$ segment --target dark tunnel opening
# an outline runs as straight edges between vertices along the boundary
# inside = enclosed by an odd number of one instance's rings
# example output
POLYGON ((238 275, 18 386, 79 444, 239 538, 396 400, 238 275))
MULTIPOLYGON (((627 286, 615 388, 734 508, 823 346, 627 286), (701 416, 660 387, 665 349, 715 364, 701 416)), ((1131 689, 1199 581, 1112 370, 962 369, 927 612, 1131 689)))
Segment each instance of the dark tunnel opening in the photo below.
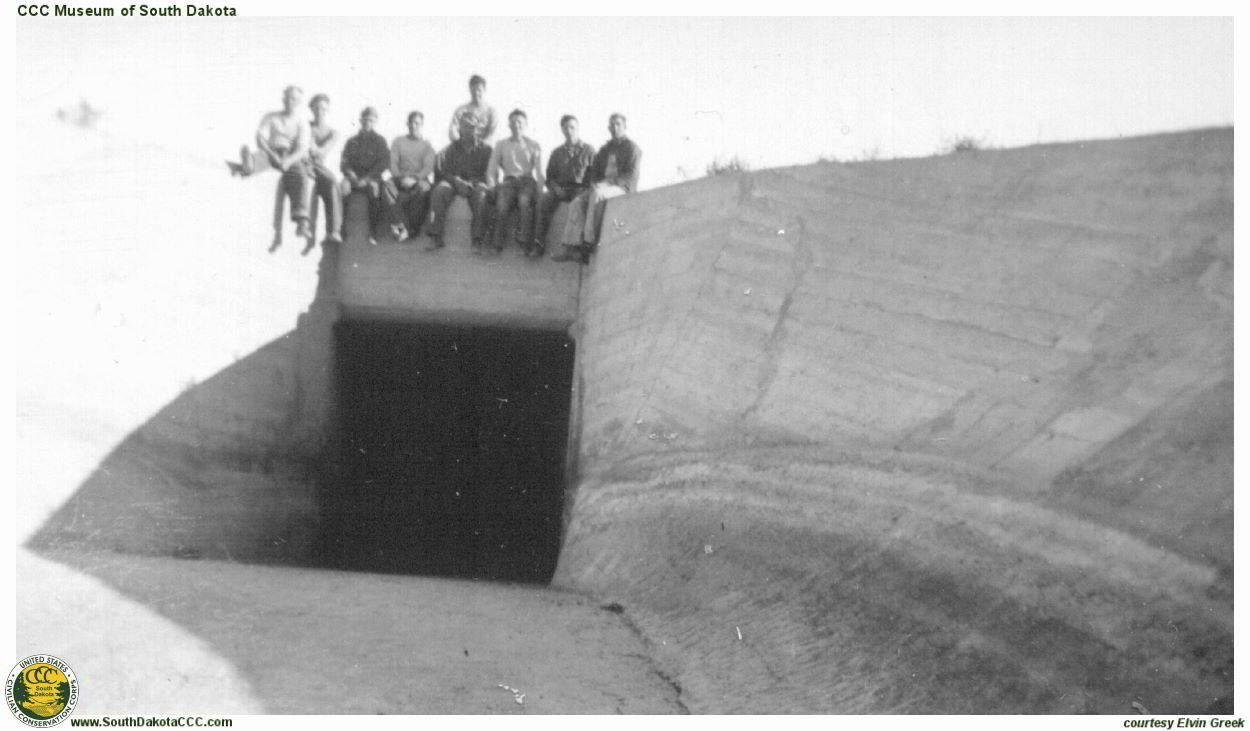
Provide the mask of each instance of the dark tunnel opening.
POLYGON ((335 350, 338 409, 334 468, 319 490, 322 529, 319 544, 320 564, 334 568, 520 582, 548 582, 553 574, 560 545, 574 344, 565 333, 533 330, 346 321, 335 326, 335 350))

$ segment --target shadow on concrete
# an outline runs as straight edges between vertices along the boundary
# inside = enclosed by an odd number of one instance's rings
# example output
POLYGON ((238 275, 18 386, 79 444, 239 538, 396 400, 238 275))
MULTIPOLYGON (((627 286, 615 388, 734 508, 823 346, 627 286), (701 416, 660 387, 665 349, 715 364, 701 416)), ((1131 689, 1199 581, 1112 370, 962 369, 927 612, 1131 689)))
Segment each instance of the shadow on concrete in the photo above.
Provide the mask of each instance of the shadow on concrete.
POLYGON ((103 551, 188 558, 212 558, 263 563, 307 564, 318 520, 308 467, 290 458, 282 442, 296 396, 293 333, 286 333, 201 383, 193 385, 132 432, 107 455, 83 483, 27 543, 36 553, 52 549, 86 552, 103 551))

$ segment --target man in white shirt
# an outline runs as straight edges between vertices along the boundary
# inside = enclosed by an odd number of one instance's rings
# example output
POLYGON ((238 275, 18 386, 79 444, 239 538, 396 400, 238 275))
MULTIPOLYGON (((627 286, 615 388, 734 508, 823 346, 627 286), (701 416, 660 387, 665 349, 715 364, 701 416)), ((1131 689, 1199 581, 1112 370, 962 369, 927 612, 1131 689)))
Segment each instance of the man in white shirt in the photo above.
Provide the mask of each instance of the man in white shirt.
POLYGON ((385 183, 387 201, 391 214, 392 228, 398 241, 411 241, 419 235, 426 218, 436 159, 436 154, 431 144, 422 137, 423 112, 413 110, 407 117, 408 134, 394 138, 391 148, 391 179, 385 183))
POLYGON ((337 132, 328 122, 329 97, 324 94, 315 94, 309 105, 314 117, 310 125, 311 139, 309 158, 313 168, 314 178, 313 195, 321 200, 326 216, 326 242, 341 243, 342 217, 342 200, 338 188, 339 183, 334 160, 340 140, 337 132))
POLYGON ((494 108, 484 101, 486 82, 484 78, 475 74, 469 79, 469 88, 471 96, 471 101, 456 108, 452 116, 449 127, 449 138, 452 143, 459 139, 460 122, 466 115, 470 115, 476 120, 475 125, 478 131, 478 139, 487 144, 496 129, 496 114, 494 108))
MULTIPOLYGON (((311 133, 308 121, 299 116, 298 111, 304 94, 299 87, 289 86, 283 92, 283 110, 268 113, 262 117, 256 135, 257 152, 253 153, 247 146, 241 147, 239 163, 227 162, 232 175, 247 176, 271 168, 281 173, 283 189, 290 202, 290 217, 297 225, 297 236, 309 240, 313 236, 309 223, 309 211, 313 186, 313 169, 308 157, 311 141, 311 133)), ((269 251, 275 251, 281 244, 281 233, 279 228, 269 251)))
POLYGON ((495 144, 487 171, 487 185, 493 188, 495 230, 493 251, 498 254, 506 243, 508 228, 505 224, 509 213, 514 206, 518 209, 518 222, 515 239, 528 257, 533 255, 533 222, 534 206, 544 183, 541 161, 542 157, 540 144, 523 134, 527 125, 527 117, 524 111, 517 109, 510 113, 508 120, 511 136, 495 144))

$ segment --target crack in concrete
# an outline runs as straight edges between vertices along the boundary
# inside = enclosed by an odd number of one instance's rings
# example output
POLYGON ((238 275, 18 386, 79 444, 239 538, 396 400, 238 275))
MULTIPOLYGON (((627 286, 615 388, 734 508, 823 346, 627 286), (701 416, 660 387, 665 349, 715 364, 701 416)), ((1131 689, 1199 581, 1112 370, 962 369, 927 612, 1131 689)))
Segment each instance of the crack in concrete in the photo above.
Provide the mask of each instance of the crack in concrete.
POLYGON ((805 220, 800 216, 786 225, 784 236, 792 247, 793 251, 790 261, 792 282, 779 307, 774 325, 765 344, 763 354, 765 358, 757 381, 755 397, 752 402, 741 414, 741 418, 747 418, 756 413, 777 377, 779 350, 785 335, 785 327, 795 295, 804 282, 804 276, 815 260, 806 239, 807 229, 805 220))
POLYGON ((621 604, 613 602, 600 607, 601 610, 617 615, 624 626, 632 632, 643 644, 646 653, 631 654, 637 656, 647 665, 648 669, 670 687, 674 693, 674 702, 681 714, 689 716, 692 712, 682 699, 684 691, 680 683, 658 665, 651 651, 655 644, 646 634, 632 619, 621 604))

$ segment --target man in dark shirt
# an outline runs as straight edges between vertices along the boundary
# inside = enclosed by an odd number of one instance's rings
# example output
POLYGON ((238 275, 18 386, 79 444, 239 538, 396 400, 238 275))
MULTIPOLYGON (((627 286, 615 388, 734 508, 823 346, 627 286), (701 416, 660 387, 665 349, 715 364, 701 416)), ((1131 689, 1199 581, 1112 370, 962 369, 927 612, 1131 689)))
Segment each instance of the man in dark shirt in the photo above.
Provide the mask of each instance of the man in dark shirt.
POLYGON ((565 115, 560 120, 561 130, 567 142, 551 152, 546 170, 546 183, 547 191, 543 193, 538 206, 534 241, 530 251, 535 256, 542 256, 552 216, 559 204, 571 202, 587 188, 586 174, 595 156, 595 148, 579 139, 578 120, 574 115, 565 115))
POLYGON ((584 260, 584 254, 592 250, 598 241, 602 226, 602 220, 607 200, 636 191, 642 150, 626 136, 626 119, 623 114, 615 113, 610 118, 608 127, 612 138, 597 153, 587 175, 590 188, 578 198, 585 206, 585 223, 582 247, 566 246, 564 252, 552 258, 558 261, 584 260))
POLYGON ((374 231, 383 209, 381 196, 384 172, 390 167, 390 151, 386 139, 373 130, 379 115, 373 107, 367 107, 361 112, 360 123, 361 131, 347 142, 342 152, 341 169, 344 175, 342 186, 344 198, 357 191, 364 193, 369 200, 369 243, 375 245, 374 231))
POLYGON ((475 253, 480 253, 486 236, 487 222, 486 217, 487 173, 493 149, 480 140, 478 119, 472 114, 467 112, 459 118, 459 139, 440 152, 436 160, 435 171, 436 184, 430 198, 433 217, 428 230, 431 240, 425 250, 432 251, 444 247, 443 236, 447 209, 457 195, 466 197, 472 214, 471 232, 472 244, 475 253))

